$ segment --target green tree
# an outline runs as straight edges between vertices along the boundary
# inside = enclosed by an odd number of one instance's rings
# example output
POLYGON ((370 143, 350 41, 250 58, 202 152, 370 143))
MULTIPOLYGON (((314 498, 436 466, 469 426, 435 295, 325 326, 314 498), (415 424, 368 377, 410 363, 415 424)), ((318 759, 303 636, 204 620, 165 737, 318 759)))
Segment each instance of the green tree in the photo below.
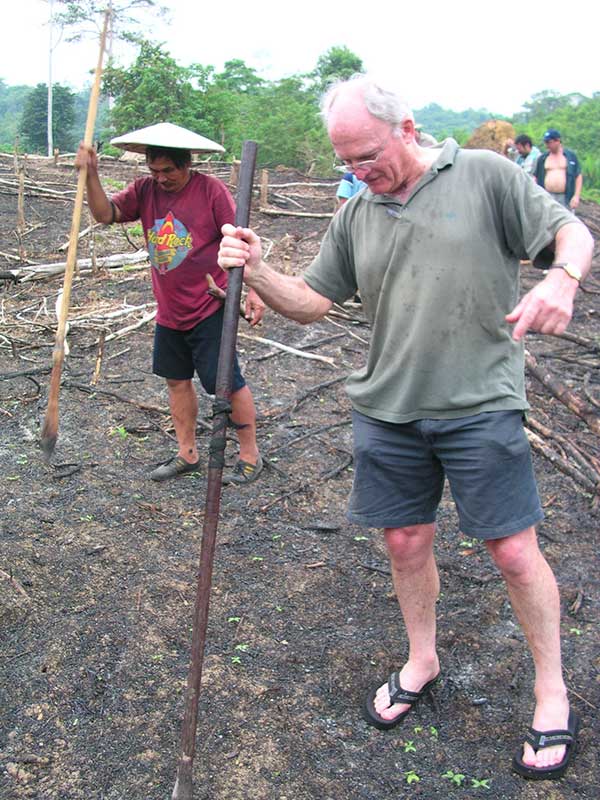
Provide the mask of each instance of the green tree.
MULTIPOLYGON (((39 153, 46 152, 47 138, 48 106, 47 102, 48 90, 46 83, 40 83, 32 89, 26 98, 19 126, 19 130, 23 148, 39 153)), ((74 150, 75 143, 72 128, 74 120, 74 95, 70 88, 55 84, 53 94, 52 112, 53 126, 52 132, 55 146, 62 151, 74 150)))
POLYGON ((162 50, 161 46, 142 40, 139 55, 129 68, 108 67, 104 74, 103 89, 114 98, 114 106, 111 116, 113 128, 121 132, 165 121, 194 129, 198 116, 200 93, 193 88, 192 80, 198 74, 194 69, 179 66, 173 58, 162 50))
POLYGON ((363 63, 359 56, 352 52, 349 48, 345 46, 333 46, 318 58, 316 67, 311 76, 315 79, 318 91, 324 91, 329 84, 337 80, 343 80, 349 78, 354 74, 363 72, 363 63))
POLYGON ((18 135, 19 125, 24 104, 27 97, 32 91, 32 86, 7 86, 4 80, 0 79, 0 145, 4 148, 9 150, 13 148, 18 135))

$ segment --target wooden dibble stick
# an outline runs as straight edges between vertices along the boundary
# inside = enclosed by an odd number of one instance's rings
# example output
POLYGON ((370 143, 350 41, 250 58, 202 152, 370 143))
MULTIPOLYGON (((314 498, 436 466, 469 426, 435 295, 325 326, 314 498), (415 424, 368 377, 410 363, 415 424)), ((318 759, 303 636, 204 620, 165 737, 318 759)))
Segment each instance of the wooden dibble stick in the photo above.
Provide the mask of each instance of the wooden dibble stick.
MULTIPOLYGON (((63 287, 63 292, 53 355, 53 365, 50 383, 47 408, 41 436, 41 447, 46 458, 50 458, 55 448, 58 430, 59 397, 62 368, 65 356, 65 335, 74 270, 76 262, 78 237, 87 175, 87 168, 79 169, 76 198, 73 211, 68 252, 63 287)), ((94 82, 89 101, 84 140, 84 144, 89 147, 92 145, 95 122, 100 90, 100 84, 108 24, 111 12, 109 8, 105 13, 94 82)))
MULTIPOLYGON (((222 334, 217 371, 212 433, 209 448, 207 489, 197 588, 193 624, 191 656, 185 699, 185 710, 182 728, 181 749, 176 781, 171 800, 193 800, 192 770, 195 752, 198 709, 204 650, 205 646, 214 555, 220 503, 227 427, 232 389, 233 367, 236 343, 243 275, 243 268, 229 270, 228 285, 225 302, 222 334)), ((244 141, 239 174, 235 221, 236 226, 247 227, 249 223, 250 208, 257 146, 254 142, 244 141)))

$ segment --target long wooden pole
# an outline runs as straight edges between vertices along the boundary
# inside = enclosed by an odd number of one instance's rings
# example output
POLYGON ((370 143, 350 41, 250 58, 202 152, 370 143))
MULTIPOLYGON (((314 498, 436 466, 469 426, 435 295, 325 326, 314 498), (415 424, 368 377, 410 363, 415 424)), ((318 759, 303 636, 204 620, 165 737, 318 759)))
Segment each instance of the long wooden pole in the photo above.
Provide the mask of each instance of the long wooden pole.
MULTIPOLYGON (((213 427, 209 449, 207 489, 192 637, 191 658, 186 693, 185 710, 182 728, 181 749, 176 781, 171 800, 192 800, 192 775, 203 659, 206 637, 214 555, 220 504, 227 426, 230 402, 243 273, 243 269, 231 269, 229 273, 216 382, 215 401, 213 408, 213 427)), ((246 140, 243 145, 238 187, 235 222, 237 226, 248 227, 257 144, 246 140)))
MULTIPOLYGON (((65 352, 65 335, 74 269, 76 264, 78 237, 88 168, 79 169, 77 188, 72 217, 70 236, 63 287, 62 299, 53 354, 53 365, 50 383, 47 408, 41 436, 41 448, 48 459, 52 455, 57 440, 60 384, 65 352)), ((108 23, 111 13, 109 8, 105 13, 94 82, 90 95, 84 139, 85 145, 89 147, 93 144, 93 136, 100 91, 100 84, 108 23)))

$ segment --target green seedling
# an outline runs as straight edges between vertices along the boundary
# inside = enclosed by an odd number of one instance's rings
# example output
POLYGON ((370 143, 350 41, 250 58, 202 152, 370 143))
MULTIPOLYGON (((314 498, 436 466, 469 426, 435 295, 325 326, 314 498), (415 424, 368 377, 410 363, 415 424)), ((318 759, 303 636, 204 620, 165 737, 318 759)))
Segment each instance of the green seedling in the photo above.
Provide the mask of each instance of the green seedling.
POLYGON ((275 606, 276 611, 280 612, 280 614, 284 610, 282 606, 276 605, 278 606, 275 606))
POLYGON ((252 561, 262 562, 264 559, 263 557, 257 556, 253 556, 252 559, 252 561))
POLYGON ((235 646, 235 650, 243 652, 247 652, 248 648, 249 650, 249 646, 250 645, 241 643, 235 646))
POLYGON ((410 771, 404 773, 405 775, 407 784, 411 784, 415 782, 419 782, 420 781, 420 777, 418 775, 414 770, 410 770, 410 771))
POLYGON ((80 521, 88 522, 92 522, 94 518, 93 519, 93 515, 89 514, 88 514, 80 517, 80 521))
POLYGON ((408 740, 404 745, 404 752, 407 753, 412 752, 416 752, 416 748, 412 740, 408 740))
POLYGON ((430 726, 429 730, 430 734, 433 738, 437 740, 439 736, 439 734, 438 730, 434 726, 430 726))
POLYGON ((354 539, 356 541, 368 541, 369 539, 370 538, 366 536, 362 536, 358 535, 360 536, 355 536, 354 539))
POLYGON ((583 632, 581 629, 574 627, 573 627, 569 629, 569 632, 577 636, 579 636, 583 634, 583 632))
POLYGON ((118 435, 122 439, 126 439, 128 435, 127 429, 123 426, 116 426, 110 430, 110 435, 118 435))
POLYGON ((241 617, 234 616, 230 616, 227 621, 230 623, 237 623, 241 621, 241 617))
POLYGON ((442 776, 443 778, 447 778, 451 781, 458 786, 461 786, 466 776, 461 773, 455 773, 451 770, 449 770, 444 774, 442 776))
POLYGON ((137 224, 132 225, 128 228, 128 232, 132 235, 137 236, 142 236, 143 234, 143 229, 141 223, 137 223, 137 224))
POLYGON ((234 664, 241 665, 242 663, 241 658, 238 656, 235 656, 231 657, 231 663, 234 664))
POLYGON ((477 780, 479 779, 473 778, 471 780, 471 784, 473 788, 490 788, 489 779, 477 780))

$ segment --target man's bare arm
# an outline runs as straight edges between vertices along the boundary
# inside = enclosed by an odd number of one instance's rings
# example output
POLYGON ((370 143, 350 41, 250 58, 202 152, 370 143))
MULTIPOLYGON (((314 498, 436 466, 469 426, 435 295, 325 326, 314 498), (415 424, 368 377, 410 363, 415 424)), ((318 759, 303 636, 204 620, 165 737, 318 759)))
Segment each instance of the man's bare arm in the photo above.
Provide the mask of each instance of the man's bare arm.
MULTIPOLYGON (((513 339, 520 340, 529 329, 547 334, 559 334, 565 331, 572 317, 574 299, 579 283, 562 269, 551 269, 543 280, 524 296, 511 313, 506 316, 506 321, 515 324, 513 331, 513 339)), ((560 228, 555 239, 555 263, 571 263, 580 269, 583 280, 590 270, 594 244, 593 238, 586 227, 577 222, 564 225, 560 228)))
POLYGON ((333 305, 332 301, 315 291, 300 277, 284 275, 269 267, 262 259, 262 251, 259 237, 250 229, 226 225, 222 227, 223 238, 219 251, 218 262, 222 269, 244 268, 244 280, 269 306, 282 315, 304 324, 315 321, 323 317, 333 305))
POLYGON ((100 223, 107 224, 120 221, 120 213, 118 208, 110 202, 99 180, 97 155, 94 148, 81 143, 76 156, 75 165, 77 169, 86 168, 86 195, 89 208, 95 220, 100 223))

